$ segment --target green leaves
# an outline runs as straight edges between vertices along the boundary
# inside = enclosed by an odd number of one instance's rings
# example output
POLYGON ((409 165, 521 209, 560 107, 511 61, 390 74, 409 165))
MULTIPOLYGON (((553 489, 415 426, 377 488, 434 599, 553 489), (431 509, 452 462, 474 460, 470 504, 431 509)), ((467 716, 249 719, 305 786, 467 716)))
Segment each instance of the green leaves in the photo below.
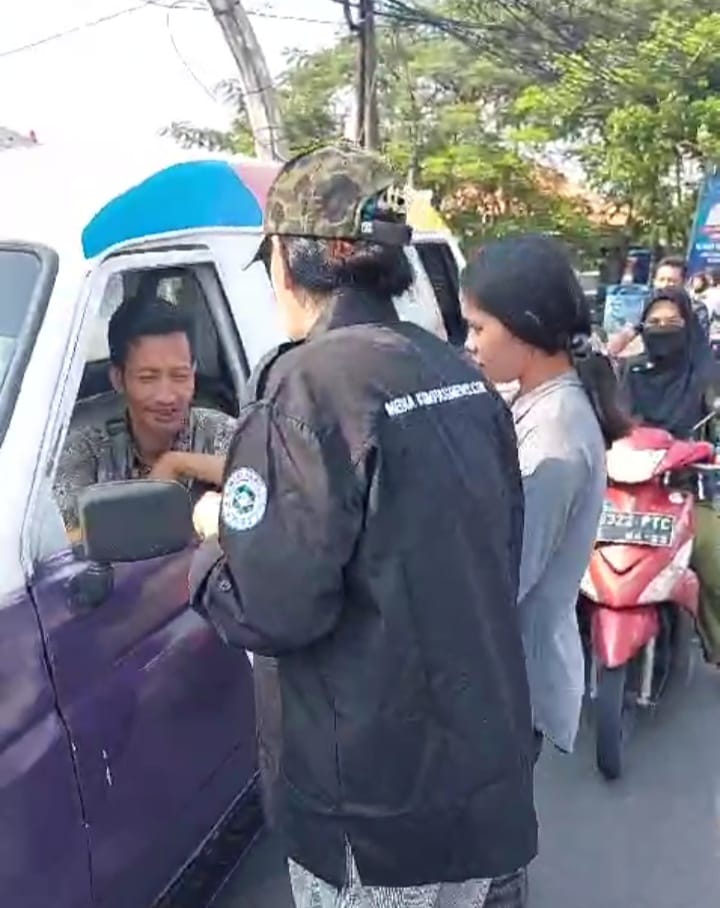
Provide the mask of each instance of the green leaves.
POLYGON ((514 103, 514 118, 532 128, 539 138, 564 139, 582 162, 592 182, 601 191, 631 206, 637 230, 659 241, 682 246, 689 228, 698 174, 720 160, 720 14, 686 10, 678 17, 678 3, 671 3, 650 22, 647 34, 636 44, 612 37, 589 42, 583 52, 558 59, 559 82, 546 88, 528 87, 514 103))
MULTIPOLYGON (((425 0, 420 6, 432 12, 434 23, 380 18, 378 88, 384 151, 417 186, 431 189, 454 229, 471 245, 492 234, 525 229, 556 231, 585 244, 606 227, 612 209, 625 212, 632 238, 682 245, 691 220, 698 176, 714 162, 720 162, 720 13, 714 11, 718 0, 606 0, 599 6, 596 0, 425 0), (579 163, 588 181, 607 204, 574 191, 558 172, 541 163, 558 158, 579 163)), ((289 143, 295 152, 344 135, 353 99, 357 49, 354 40, 342 36, 332 48, 313 54, 293 52, 277 88, 289 143)), ((243 98, 234 82, 222 88, 237 114, 228 135, 179 123, 170 129, 182 142, 251 153, 252 147, 243 98)))

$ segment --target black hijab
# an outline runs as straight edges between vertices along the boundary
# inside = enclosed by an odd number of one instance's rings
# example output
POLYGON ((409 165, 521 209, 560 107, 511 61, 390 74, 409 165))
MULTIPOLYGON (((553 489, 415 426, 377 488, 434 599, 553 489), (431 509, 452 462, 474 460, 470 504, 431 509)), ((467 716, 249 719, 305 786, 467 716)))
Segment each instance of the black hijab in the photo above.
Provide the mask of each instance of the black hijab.
POLYGON ((683 329, 643 329, 646 352, 629 360, 622 376, 622 382, 632 414, 647 424, 665 429, 680 438, 688 437, 692 429, 707 413, 706 394, 714 379, 715 365, 710 345, 694 312, 689 295, 681 288, 665 288, 655 292, 643 312, 642 319, 643 325, 651 307, 661 299, 674 302, 684 317, 683 329))

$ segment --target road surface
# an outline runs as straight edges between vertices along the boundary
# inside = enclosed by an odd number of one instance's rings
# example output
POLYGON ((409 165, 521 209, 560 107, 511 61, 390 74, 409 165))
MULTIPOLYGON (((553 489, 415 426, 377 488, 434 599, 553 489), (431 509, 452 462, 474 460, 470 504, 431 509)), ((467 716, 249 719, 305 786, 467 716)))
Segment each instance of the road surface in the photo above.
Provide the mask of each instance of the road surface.
MULTIPOLYGON (((718 908, 720 904, 720 674, 699 665, 689 687, 661 706, 660 711, 635 729, 625 780, 608 786, 594 772, 591 718, 585 724, 576 755, 569 758, 555 752, 545 752, 537 771, 537 801, 541 827, 541 852, 532 869, 530 908, 718 908)), ((293 908, 284 863, 271 839, 261 840, 227 885, 212 908, 293 908)))

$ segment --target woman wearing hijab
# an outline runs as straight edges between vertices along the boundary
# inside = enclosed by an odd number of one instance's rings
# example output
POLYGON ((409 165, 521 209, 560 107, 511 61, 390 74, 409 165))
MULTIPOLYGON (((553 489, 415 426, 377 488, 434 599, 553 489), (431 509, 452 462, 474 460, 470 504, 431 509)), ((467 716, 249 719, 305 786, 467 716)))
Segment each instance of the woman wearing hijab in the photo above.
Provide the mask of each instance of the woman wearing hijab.
MULTIPOLYGON (((641 423, 665 429, 680 439, 689 437, 694 427, 713 410, 715 400, 720 394, 720 372, 705 334, 694 317, 691 299, 683 289, 672 287, 657 289, 643 313, 641 327, 645 352, 620 364, 621 383, 631 412, 641 423)), ((707 661, 720 666, 720 516, 707 501, 697 506, 697 530, 692 562, 701 582, 699 627, 707 661)), ((708 430, 710 440, 717 442, 717 427, 708 430)))

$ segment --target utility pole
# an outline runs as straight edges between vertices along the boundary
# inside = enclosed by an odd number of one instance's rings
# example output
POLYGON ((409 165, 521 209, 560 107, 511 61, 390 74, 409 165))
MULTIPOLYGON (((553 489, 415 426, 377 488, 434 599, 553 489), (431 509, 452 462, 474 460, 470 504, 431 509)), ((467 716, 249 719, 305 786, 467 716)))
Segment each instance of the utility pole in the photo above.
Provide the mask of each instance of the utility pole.
POLYGON ((365 65, 364 72, 366 81, 364 95, 365 110, 364 115, 364 133, 365 147, 371 150, 377 150, 380 143, 377 80, 377 36, 375 24, 375 17, 374 0, 362 0, 363 7, 365 65))
POLYGON ((377 77, 377 37, 376 33, 374 0, 359 0, 357 5, 358 13, 358 22, 353 21, 349 0, 345 0, 344 7, 346 20, 351 31, 358 36, 358 72, 356 86, 356 119, 355 138, 358 144, 375 151, 379 146, 379 123, 377 77))
POLYGON ((208 0, 209 5, 220 27, 237 66, 257 156, 262 159, 284 161, 289 157, 282 120, 274 87, 272 83, 268 66, 250 20, 240 0, 208 0))
MULTIPOLYGON (((357 33, 358 47, 358 65, 356 89, 356 132, 355 139, 358 144, 365 146, 365 124, 366 90, 367 83, 365 69, 366 63, 364 19, 361 19, 358 25, 357 33)), ((363 4, 364 0, 359 0, 363 4)))

